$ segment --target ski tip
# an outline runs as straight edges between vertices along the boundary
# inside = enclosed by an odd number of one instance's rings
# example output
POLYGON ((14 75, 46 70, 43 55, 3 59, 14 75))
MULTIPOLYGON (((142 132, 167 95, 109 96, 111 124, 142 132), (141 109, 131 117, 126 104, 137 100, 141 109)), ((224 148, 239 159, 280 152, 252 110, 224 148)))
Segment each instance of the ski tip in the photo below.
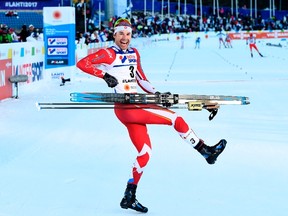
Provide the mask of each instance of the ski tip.
POLYGON ((219 143, 220 143, 225 146, 226 146, 227 142, 227 140, 225 139, 221 139, 219 143))
POLYGON ((242 97, 238 99, 241 101, 241 105, 246 105, 250 104, 249 97, 240 96, 242 97))
POLYGON ((41 109, 40 103, 38 102, 35 103, 35 104, 38 111, 42 110, 41 109))
POLYGON ((250 103, 250 101, 248 100, 243 100, 242 103, 242 105, 249 105, 250 103))

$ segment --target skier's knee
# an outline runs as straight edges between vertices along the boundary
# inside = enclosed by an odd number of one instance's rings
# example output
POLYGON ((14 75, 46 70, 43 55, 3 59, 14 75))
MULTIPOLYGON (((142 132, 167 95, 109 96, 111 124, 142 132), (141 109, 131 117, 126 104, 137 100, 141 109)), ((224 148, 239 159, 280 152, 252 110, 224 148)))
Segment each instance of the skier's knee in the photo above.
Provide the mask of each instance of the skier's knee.
POLYGON ((184 133, 182 132, 184 132, 188 131, 189 127, 182 117, 178 116, 175 121, 174 123, 174 127, 176 131, 184 133))

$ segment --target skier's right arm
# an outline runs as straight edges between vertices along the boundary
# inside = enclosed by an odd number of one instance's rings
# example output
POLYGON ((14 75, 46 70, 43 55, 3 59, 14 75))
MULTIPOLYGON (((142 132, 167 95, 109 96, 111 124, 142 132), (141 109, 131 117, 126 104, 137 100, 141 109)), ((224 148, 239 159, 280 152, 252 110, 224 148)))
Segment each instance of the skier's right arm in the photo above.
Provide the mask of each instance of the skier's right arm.
POLYGON ((101 65, 109 65, 114 61, 115 57, 115 53, 110 51, 109 49, 101 49, 96 52, 89 55, 83 58, 77 62, 76 66, 84 72, 97 77, 102 78, 103 78, 106 72, 105 72, 101 69, 100 68, 101 65))
POLYGON ((97 77, 102 78, 104 79, 108 86, 112 88, 116 86, 118 83, 117 79, 109 74, 100 69, 100 66, 104 64, 109 65, 114 61, 115 57, 115 52, 112 51, 108 49, 101 49, 96 52, 85 57, 79 61, 78 61, 76 66, 84 72, 97 77))

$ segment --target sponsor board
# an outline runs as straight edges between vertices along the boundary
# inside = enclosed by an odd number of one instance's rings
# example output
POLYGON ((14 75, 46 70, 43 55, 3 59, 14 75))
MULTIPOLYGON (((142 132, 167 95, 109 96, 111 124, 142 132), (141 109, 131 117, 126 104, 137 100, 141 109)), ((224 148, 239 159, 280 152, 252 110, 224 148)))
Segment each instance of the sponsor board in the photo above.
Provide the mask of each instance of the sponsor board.
POLYGON ((67 46, 68 44, 68 38, 66 37, 48 37, 47 41, 47 45, 50 46, 67 46))
POLYGON ((68 59, 47 59, 47 65, 68 65, 68 59))
POLYGON ((68 54, 68 48, 66 47, 49 47, 47 50, 47 55, 50 56, 67 56, 68 54))
POLYGON ((11 59, 1 59, 0 62, 0 100, 2 100, 6 98, 12 97, 12 83, 9 82, 9 77, 12 76, 12 63, 11 59))
POLYGON ((231 39, 234 40, 246 40, 249 36, 252 33, 255 38, 256 36, 256 39, 268 39, 283 38, 287 38, 288 36, 288 31, 266 31, 254 32, 250 31, 252 32, 246 32, 232 33, 228 33, 231 39))
POLYGON ((44 46, 46 51, 45 54, 45 69, 50 69, 69 66, 75 66, 75 35, 72 33, 75 32, 75 9, 72 7, 43 7, 44 27, 44 46), (65 57, 64 59, 60 57, 65 57))

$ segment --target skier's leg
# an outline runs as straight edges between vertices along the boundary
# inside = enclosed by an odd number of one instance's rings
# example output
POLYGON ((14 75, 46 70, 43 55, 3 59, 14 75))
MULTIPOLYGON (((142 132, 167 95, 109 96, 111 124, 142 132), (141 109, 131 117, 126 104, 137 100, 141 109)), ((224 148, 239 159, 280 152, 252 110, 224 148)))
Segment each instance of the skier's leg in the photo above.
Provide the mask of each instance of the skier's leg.
POLYGON ((260 56, 263 57, 263 56, 259 51, 257 46, 255 45, 257 44, 253 44, 253 48, 257 51, 260 56))
POLYGON ((132 169, 131 177, 128 182, 129 183, 137 185, 142 175, 144 169, 148 163, 149 159, 150 159, 152 150, 151 145, 150 138, 147 132, 147 128, 146 125, 136 124, 126 124, 126 126, 128 130, 130 138, 133 144, 136 148, 138 153, 138 155, 132 169))
POLYGON ((177 117, 175 121, 174 126, 175 130, 179 132, 180 137, 188 143, 192 145, 206 160, 208 164, 214 164, 217 159, 217 158, 222 152, 225 149, 227 141, 223 139, 219 141, 216 145, 212 146, 207 146, 204 142, 204 141, 198 138, 192 129, 190 129, 186 122, 181 117, 177 117))
POLYGON ((253 44, 251 44, 249 45, 251 56, 252 58, 253 56, 253 51, 252 53, 253 44))
POLYGON ((127 112, 127 110, 121 109, 115 111, 118 118, 124 123, 132 122, 131 123, 135 122, 143 124, 154 124, 173 125, 175 130, 178 132, 182 139, 190 144, 206 158, 207 162, 211 164, 215 162, 218 156, 223 150, 225 148, 226 140, 213 146, 214 150, 217 146, 221 146, 221 152, 217 151, 217 154, 215 158, 215 151, 209 148, 205 153, 201 150, 206 148, 206 144, 197 137, 197 136, 184 120, 182 117, 178 116, 178 114, 168 109, 159 109, 159 107, 156 109, 147 109, 131 110, 127 112), (209 156, 214 157, 214 160, 207 159, 209 156), (211 155, 207 155, 206 153, 211 151, 211 155))
POLYGON ((259 51, 257 46, 255 45, 254 47, 255 49, 262 58, 263 56, 259 51))
POLYGON ((254 44, 253 43, 253 47, 259 54, 259 51, 256 45, 254 44))
POLYGON ((128 182, 126 189, 124 193, 124 196, 120 203, 120 206, 125 209, 129 208, 144 213, 148 212, 148 208, 142 205, 136 198, 136 193, 137 185, 142 175, 143 171, 147 164, 151 156, 151 146, 150 139, 148 134, 146 125, 134 124, 125 124, 128 130, 130 138, 132 142, 138 151, 138 155, 132 169, 131 177, 128 182))

